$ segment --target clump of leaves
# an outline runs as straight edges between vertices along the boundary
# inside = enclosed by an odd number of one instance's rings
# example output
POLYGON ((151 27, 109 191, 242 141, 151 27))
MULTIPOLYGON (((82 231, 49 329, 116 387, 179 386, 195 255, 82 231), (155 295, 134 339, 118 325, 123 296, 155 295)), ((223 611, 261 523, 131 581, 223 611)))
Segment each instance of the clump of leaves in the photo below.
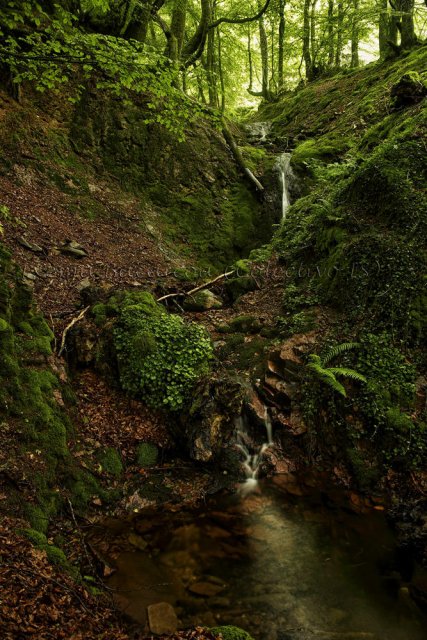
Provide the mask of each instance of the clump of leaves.
POLYGON ((326 384, 341 395, 346 397, 347 393, 343 384, 337 380, 337 376, 346 378, 363 383, 367 382, 366 377, 353 369, 344 367, 327 367, 326 365, 333 359, 344 352, 359 347, 358 343, 344 343, 333 348, 322 358, 316 354, 311 354, 307 366, 310 370, 314 372, 318 379, 322 382, 326 384))
POLYGON ((167 314, 160 306, 143 304, 124 304, 120 313, 114 332, 114 339, 122 387, 134 395, 141 397, 148 405, 158 408, 162 407, 174 411, 179 410, 189 397, 195 384, 200 378, 208 373, 213 349, 207 330, 195 323, 186 323, 180 316, 167 314))

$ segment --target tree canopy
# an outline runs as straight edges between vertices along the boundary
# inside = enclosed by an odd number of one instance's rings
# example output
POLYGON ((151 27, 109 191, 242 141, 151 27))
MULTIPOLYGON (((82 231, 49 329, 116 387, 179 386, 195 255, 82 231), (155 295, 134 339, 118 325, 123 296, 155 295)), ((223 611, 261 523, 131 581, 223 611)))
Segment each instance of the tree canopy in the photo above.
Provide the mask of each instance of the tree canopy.
POLYGON ((249 104, 257 97, 268 100, 304 81, 360 65, 376 58, 395 56, 421 43, 425 35, 426 7, 420 0, 261 0, 248 2, 225 0, 67 0, 60 4, 52 0, 41 3, 34 0, 9 0, 0 10, 0 50, 2 75, 8 75, 12 89, 29 80, 40 90, 51 90, 70 82, 69 100, 77 100, 80 92, 92 81, 124 98, 131 92, 146 98, 154 115, 146 122, 157 121, 181 136, 187 119, 206 110, 221 112, 249 104))

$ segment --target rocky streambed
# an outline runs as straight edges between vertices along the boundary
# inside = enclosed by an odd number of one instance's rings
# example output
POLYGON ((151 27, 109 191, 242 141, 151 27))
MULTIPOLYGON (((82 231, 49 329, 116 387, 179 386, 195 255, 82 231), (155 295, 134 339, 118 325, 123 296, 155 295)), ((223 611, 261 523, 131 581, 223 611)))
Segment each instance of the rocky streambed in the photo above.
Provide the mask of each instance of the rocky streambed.
POLYGON ((381 512, 373 510, 363 515, 352 512, 338 494, 333 498, 317 490, 304 497, 291 496, 276 483, 266 481, 260 484, 258 490, 246 497, 229 493, 211 499, 202 510, 190 511, 177 508, 176 513, 146 512, 131 520, 109 520, 90 534, 89 543, 108 565, 108 585, 118 606, 148 633, 156 624, 156 611, 164 624, 177 624, 180 628, 198 625, 211 626, 230 624, 245 628, 258 640, 304 640, 312 637, 345 640, 420 640, 425 637, 425 620, 410 596, 425 577, 417 566, 410 565, 397 549, 395 540, 381 512))

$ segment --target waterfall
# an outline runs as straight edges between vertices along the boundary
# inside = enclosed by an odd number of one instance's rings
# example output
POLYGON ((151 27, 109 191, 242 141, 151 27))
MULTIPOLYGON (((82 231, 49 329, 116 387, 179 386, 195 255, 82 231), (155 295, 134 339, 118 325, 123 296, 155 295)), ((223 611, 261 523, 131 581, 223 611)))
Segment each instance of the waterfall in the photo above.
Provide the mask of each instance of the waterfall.
POLYGON ((272 122, 255 122, 244 125, 248 134, 251 139, 251 143, 256 144, 264 144, 268 142, 268 135, 270 132, 272 126, 272 122))
POLYGON ((243 462, 243 467, 246 477, 246 481, 240 485, 240 494, 246 495, 255 489, 258 483, 258 475, 262 460, 265 452, 274 445, 272 434, 272 426, 270 417, 266 408, 264 420, 266 435, 266 439, 261 446, 254 446, 248 433, 247 424, 246 420, 243 416, 239 416, 236 420, 237 442, 237 448, 242 452, 244 457, 243 462))
POLYGON ((294 176, 290 163, 291 157, 291 153, 285 152, 279 156, 276 162, 276 168, 279 174, 282 196, 282 220, 286 219, 287 212, 290 206, 289 187, 289 182, 294 176))

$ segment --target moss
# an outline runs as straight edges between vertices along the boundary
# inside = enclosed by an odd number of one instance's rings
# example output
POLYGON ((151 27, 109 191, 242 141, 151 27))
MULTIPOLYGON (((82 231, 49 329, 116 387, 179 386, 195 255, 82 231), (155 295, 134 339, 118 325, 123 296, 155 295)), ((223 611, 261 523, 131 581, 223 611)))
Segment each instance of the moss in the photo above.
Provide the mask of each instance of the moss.
POLYGON ((70 499, 75 509, 80 512, 84 513, 87 508, 89 503, 95 498, 101 497, 105 499, 106 496, 97 480, 87 471, 75 471, 72 477, 66 480, 66 485, 69 489, 71 495, 70 499))
POLYGON ((103 471, 111 475, 118 477, 122 474, 123 470, 123 464, 120 456, 118 452, 113 448, 109 448, 102 451, 98 454, 98 458, 101 465, 103 471))
POLYGON ((248 275, 246 276, 240 276, 242 277, 228 279, 225 284, 225 288, 228 295, 234 303, 241 296, 257 289, 258 285, 255 279, 252 276, 248 275))
POLYGON ((45 535, 39 531, 34 529, 27 529, 23 531, 23 533, 34 545, 40 547, 48 544, 47 539, 45 535))
POLYGON ((333 162, 340 159, 351 147, 351 143, 350 139, 342 137, 337 137, 330 135, 306 141, 297 146, 292 155, 291 162, 294 167, 299 168, 310 164, 311 161, 318 160, 325 162, 333 162))
POLYGON ((11 328, 9 324, 5 319, 1 318, 0 319, 0 333, 6 332, 10 332, 11 330, 11 328))
POLYGON ((123 297, 119 318, 114 327, 114 339, 121 384, 125 390, 144 399, 149 405, 174 410, 181 408, 188 399, 195 384, 200 378, 208 373, 212 354, 212 347, 209 336, 203 327, 194 323, 185 323, 180 316, 167 314, 150 294, 127 295, 123 297))
POLYGON ((143 468, 152 466, 156 464, 158 459, 158 448, 154 444, 148 443, 140 443, 137 448, 137 452, 136 459, 139 466, 143 468))
POLYGON ((44 534, 47 532, 49 520, 42 509, 36 505, 28 504, 25 509, 25 513, 30 523, 33 530, 40 532, 44 534))
POLYGON ((224 626, 220 626, 209 629, 211 633, 216 636, 218 635, 222 636, 223 640, 254 640, 250 634, 242 629, 241 628, 229 625, 224 626))

